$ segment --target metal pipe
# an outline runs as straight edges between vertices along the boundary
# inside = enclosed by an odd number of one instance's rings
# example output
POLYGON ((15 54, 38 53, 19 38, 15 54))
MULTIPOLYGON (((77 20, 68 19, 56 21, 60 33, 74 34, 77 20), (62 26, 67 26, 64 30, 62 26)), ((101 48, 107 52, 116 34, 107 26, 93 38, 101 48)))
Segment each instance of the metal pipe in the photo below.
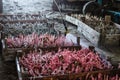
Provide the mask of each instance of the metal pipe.
POLYGON ((57 6, 58 10, 60 13, 62 20, 62 22, 65 28, 66 32, 68 31, 67 27, 63 18, 62 12, 61 11, 56 1, 57 0, 52 0, 54 1, 56 6, 57 6))
POLYGON ((19 80, 22 80, 22 76, 20 72, 22 71, 20 71, 20 67, 17 56, 16 58, 16 62, 18 75, 19 80))

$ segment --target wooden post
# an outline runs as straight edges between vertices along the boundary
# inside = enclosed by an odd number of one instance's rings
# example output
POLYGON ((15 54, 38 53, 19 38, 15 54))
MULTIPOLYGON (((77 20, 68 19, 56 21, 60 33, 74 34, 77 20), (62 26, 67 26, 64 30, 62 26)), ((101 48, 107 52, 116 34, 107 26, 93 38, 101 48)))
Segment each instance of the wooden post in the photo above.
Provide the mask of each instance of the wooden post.
POLYGON ((106 15, 105 18, 105 20, 106 24, 110 24, 111 20, 111 16, 110 15, 106 15))
POLYGON ((80 46, 80 37, 77 37, 77 45, 80 46))
POLYGON ((0 15, 3 11, 3 5, 2 0, 0 0, 0 15))

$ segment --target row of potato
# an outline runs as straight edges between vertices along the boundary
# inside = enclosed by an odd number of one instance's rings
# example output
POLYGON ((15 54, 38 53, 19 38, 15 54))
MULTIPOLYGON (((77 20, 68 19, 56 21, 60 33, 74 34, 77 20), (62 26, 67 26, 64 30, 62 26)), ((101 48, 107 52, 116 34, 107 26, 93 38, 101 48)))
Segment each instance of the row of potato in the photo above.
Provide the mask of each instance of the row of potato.
MULTIPOLYGON (((72 14, 69 16, 73 17, 82 21, 89 26, 97 31, 101 33, 101 30, 104 30, 106 34, 120 34, 120 28, 117 27, 113 22, 107 23, 104 18, 95 16, 92 16, 88 14, 84 15, 80 14, 72 14)), ((111 21, 111 20, 110 19, 110 21, 111 21)))
POLYGON ((52 19, 50 20, 47 19, 45 14, 39 13, 41 14, 26 14, 10 15, 0 15, 0 20, 1 22, 0 27, 3 27, 3 31, 6 37, 7 36, 12 36, 10 35, 16 36, 20 34, 27 34, 25 35, 29 34, 32 34, 34 32, 38 34, 43 34, 48 33, 53 34, 55 35, 59 33, 54 29, 54 21, 52 19))

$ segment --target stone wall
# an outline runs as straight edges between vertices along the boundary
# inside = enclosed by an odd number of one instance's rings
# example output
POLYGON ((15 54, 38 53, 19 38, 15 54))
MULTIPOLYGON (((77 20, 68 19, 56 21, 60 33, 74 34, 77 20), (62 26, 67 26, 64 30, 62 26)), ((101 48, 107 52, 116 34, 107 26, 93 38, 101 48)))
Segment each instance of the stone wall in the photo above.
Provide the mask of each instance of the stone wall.
POLYGON ((51 5, 53 0, 3 0, 3 13, 6 14, 11 14, 26 13, 37 13, 42 11, 51 10, 51 6, 53 5, 51 5))
POLYGON ((2 5, 2 0, 0 0, 0 13, 2 13, 3 6, 2 5))

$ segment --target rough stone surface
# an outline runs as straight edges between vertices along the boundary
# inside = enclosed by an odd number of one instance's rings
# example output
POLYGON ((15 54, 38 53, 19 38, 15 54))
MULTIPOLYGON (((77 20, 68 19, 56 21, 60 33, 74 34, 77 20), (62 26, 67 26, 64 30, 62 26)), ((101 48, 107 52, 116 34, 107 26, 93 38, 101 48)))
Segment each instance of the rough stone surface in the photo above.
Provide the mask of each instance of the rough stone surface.
POLYGON ((3 13, 10 14, 8 13, 12 14, 25 13, 36 13, 48 10, 49 10, 53 9, 51 8, 52 4, 51 6, 53 0, 3 0, 3 13))

